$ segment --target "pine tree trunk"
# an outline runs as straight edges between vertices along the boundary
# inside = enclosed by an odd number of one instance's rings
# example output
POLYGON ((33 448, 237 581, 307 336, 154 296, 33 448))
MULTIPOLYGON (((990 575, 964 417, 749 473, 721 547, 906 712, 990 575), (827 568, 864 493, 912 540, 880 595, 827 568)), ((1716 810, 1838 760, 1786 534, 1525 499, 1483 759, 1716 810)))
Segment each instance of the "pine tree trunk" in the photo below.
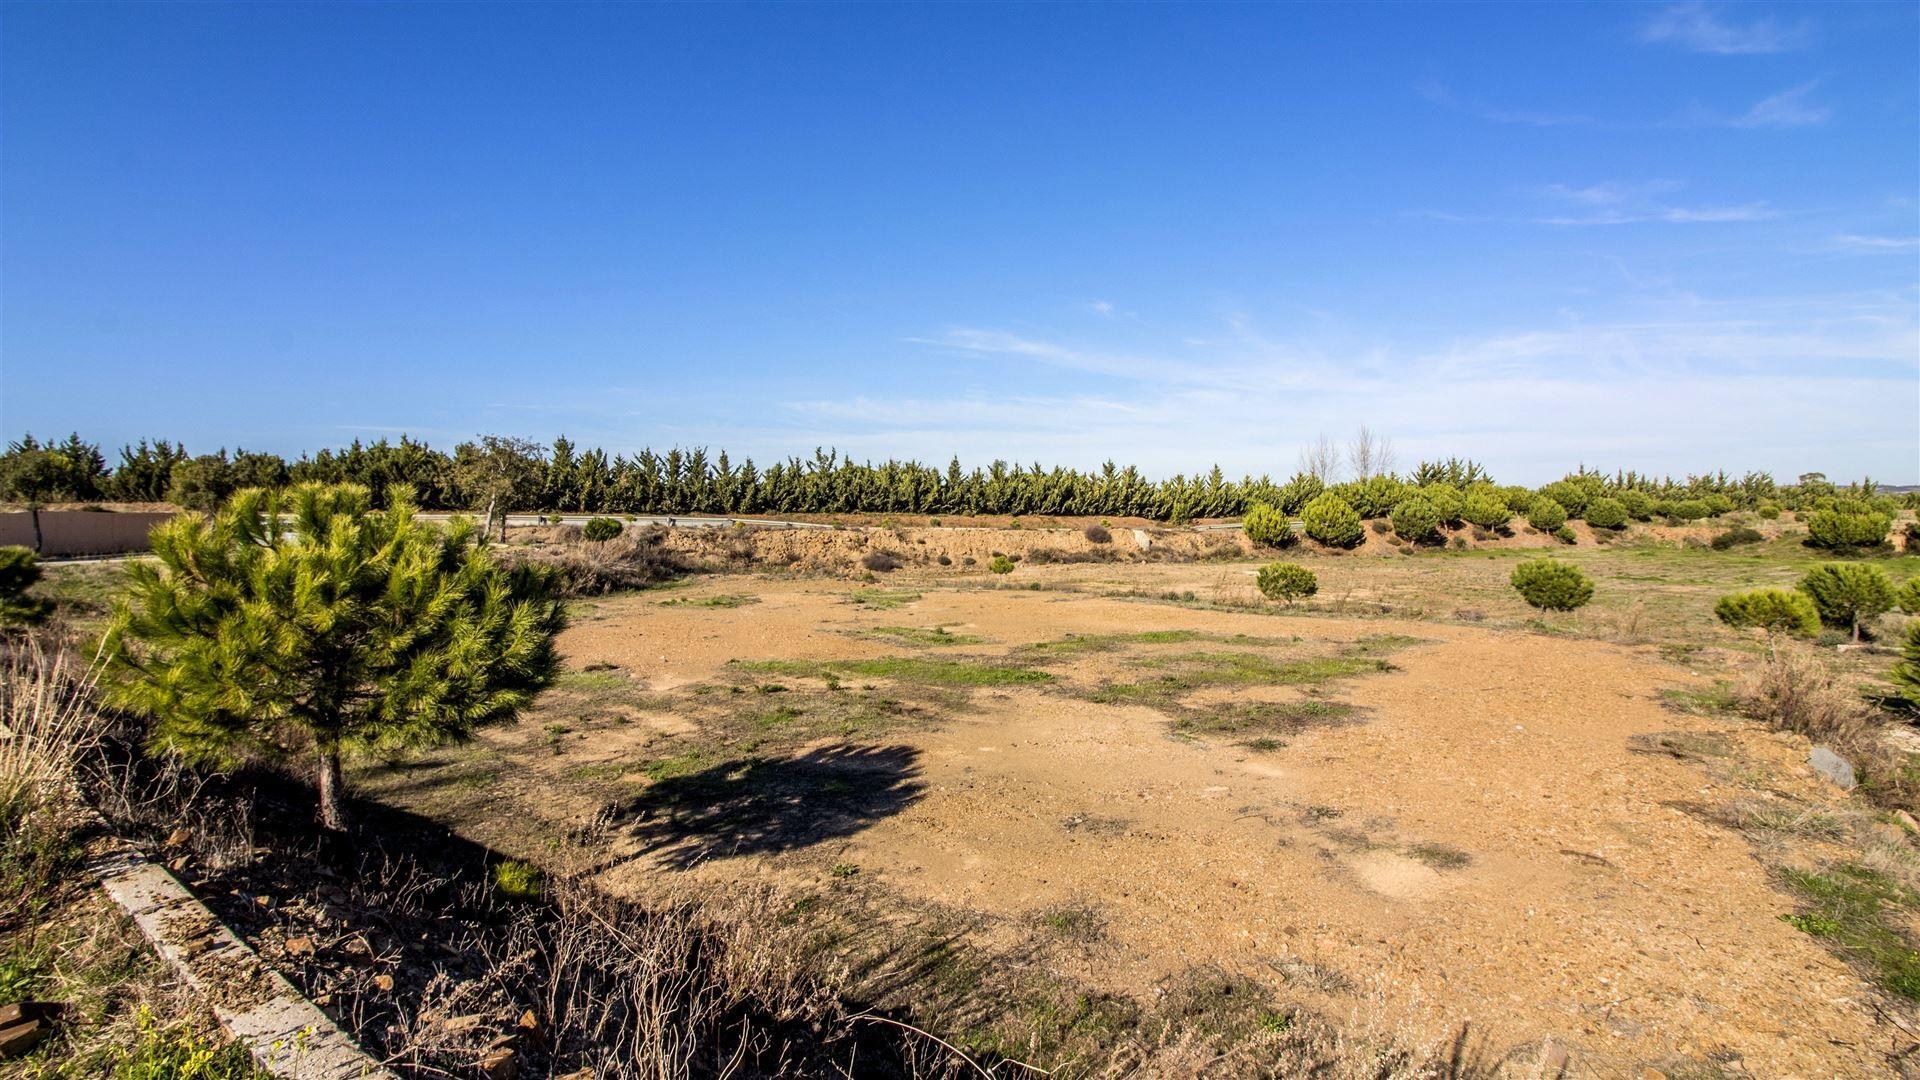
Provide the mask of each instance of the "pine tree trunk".
POLYGON ((347 827, 347 817, 343 799, 340 758, 337 751, 323 750, 320 755, 317 785, 318 789, 320 823, 326 829, 338 832, 345 831, 347 827))
POLYGON ((40 508, 37 502, 29 505, 30 515, 34 532, 35 542, 34 549, 36 554, 44 554, 44 545, 41 527, 40 508))

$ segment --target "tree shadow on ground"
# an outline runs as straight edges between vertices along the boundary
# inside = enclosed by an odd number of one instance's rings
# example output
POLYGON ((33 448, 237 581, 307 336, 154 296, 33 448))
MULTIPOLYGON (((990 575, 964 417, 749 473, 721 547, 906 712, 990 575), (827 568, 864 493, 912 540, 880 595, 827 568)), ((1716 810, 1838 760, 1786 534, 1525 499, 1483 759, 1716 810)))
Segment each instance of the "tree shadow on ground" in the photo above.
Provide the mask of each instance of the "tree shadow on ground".
POLYGON ((655 855, 668 865, 682 870, 711 858, 784 852, 851 835, 914 804, 925 793, 917 762, 921 751, 907 746, 861 746, 842 744, 814 749, 797 757, 731 760, 691 774, 661 779, 617 811, 614 824, 629 824, 643 854, 655 855))

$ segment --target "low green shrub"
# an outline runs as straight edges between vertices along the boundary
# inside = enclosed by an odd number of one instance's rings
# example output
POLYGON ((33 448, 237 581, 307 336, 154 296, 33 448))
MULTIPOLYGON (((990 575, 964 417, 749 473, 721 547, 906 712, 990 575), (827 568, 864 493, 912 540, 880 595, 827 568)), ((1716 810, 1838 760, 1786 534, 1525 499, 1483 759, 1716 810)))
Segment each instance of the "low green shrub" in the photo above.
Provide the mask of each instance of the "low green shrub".
POLYGON ((1772 633, 1784 633, 1809 638, 1816 637, 1820 630, 1821 622, 1817 608, 1809 596, 1801 592, 1768 588, 1724 596, 1716 604, 1715 613, 1721 622, 1737 628, 1760 628, 1772 633))
POLYGON ((1776 520, 1781 516, 1782 510, 1780 506, 1771 502, 1762 502, 1757 508, 1757 515, 1764 520, 1776 520))
POLYGON ((1706 496, 1701 500, 1708 508, 1709 516, 1719 516, 1729 513, 1735 509, 1736 505, 1731 498, 1722 494, 1714 493, 1706 496))
POLYGON ((1626 489, 1619 492, 1616 497, 1626 509, 1632 520, 1643 521, 1651 520, 1655 500, 1644 492, 1636 489, 1626 489))
POLYGON ((1759 531, 1747 526, 1736 526, 1714 536, 1709 545, 1715 550, 1727 550, 1740 545, 1762 542, 1766 538, 1759 531))
POLYGON ((1451 484, 1437 483, 1415 489, 1414 495, 1431 503, 1438 512, 1442 523, 1454 523, 1462 520, 1465 501, 1465 496, 1451 484))
POLYGON ((1515 566, 1510 578, 1511 585, 1533 607, 1544 610, 1571 611, 1589 603, 1594 591, 1592 581, 1578 567, 1549 558, 1525 560, 1515 566))
POLYGON ((1329 492, 1314 498, 1303 509, 1301 515, 1306 535, 1323 544, 1334 547, 1353 547, 1363 539, 1364 534, 1361 516, 1345 500, 1329 492))
POLYGON ((1577 540, 1577 535, 1568 524, 1563 524, 1550 532, 1553 537, 1564 544, 1575 544, 1577 540))
POLYGON ((1712 515, 1712 509, 1704 500, 1687 499, 1672 503, 1667 511, 1667 517, 1678 522, 1690 522, 1703 519, 1712 515))
POLYGON ((995 574, 1009 574, 1015 569, 1015 564, 1006 555, 997 555, 988 563, 988 569, 995 574))
POLYGON ((593 517, 583 527, 582 534, 585 539, 592 542, 603 542, 617 538, 623 531, 624 527, 620 521, 607 517, 593 517))
POLYGON ((1559 504, 1568 515, 1576 517, 1582 516, 1587 506, 1597 495, 1598 484, 1581 483, 1571 479, 1565 479, 1547 484, 1540 489, 1540 495, 1559 504))
POLYGON ((1527 513, 1529 524, 1541 531, 1550 533, 1565 525, 1568 516, 1566 508, 1555 500, 1544 496, 1535 499, 1528 509, 1527 513))
POLYGON ((1250 507, 1243 518, 1242 527, 1249 539, 1256 544, 1272 547, 1284 547, 1293 544, 1296 539, 1287 514, 1279 508, 1263 503, 1250 507))
POLYGON ((1377 475, 1366 479, 1349 482, 1335 487, 1332 492, 1339 496, 1364 520, 1386 516, 1394 506, 1407 496, 1408 486, 1397 478, 1389 475, 1377 475))
POLYGON ((1862 625, 1892 608, 1895 602, 1895 591, 1890 579, 1878 567, 1857 563, 1829 563, 1813 568, 1800 583, 1799 588, 1811 598, 1823 623, 1850 631, 1853 640, 1858 642, 1862 625))
POLYGON ((1807 519, 1808 543, 1816 547, 1837 550, 1871 547, 1885 543, 1892 522, 1889 516, 1856 503, 1849 503, 1813 512, 1807 519))
POLYGON ((1907 614, 1920 615, 1920 577, 1915 577, 1906 582, 1896 590, 1894 603, 1899 609, 1907 614))
POLYGON ((522 900, 538 899, 542 894, 544 884, 543 875, 538 868, 528 863, 515 860, 505 860, 493 866, 492 879, 495 890, 501 895, 509 899, 522 900))
POLYGON ((1483 529, 1490 530, 1504 527, 1512 517, 1512 513, 1503 500, 1496 495, 1482 492, 1468 496, 1464 501, 1460 516, 1467 522, 1483 529))
POLYGON ((1920 710, 1920 620, 1913 620, 1906 629, 1902 649, 1902 660, 1893 666, 1890 677, 1908 703, 1920 710))
POLYGON ((1290 605, 1297 599, 1313 596, 1317 591, 1317 576, 1310 570, 1298 564, 1275 562, 1262 567, 1257 576, 1257 587, 1266 598, 1283 600, 1290 605))
POLYGON ((1625 527, 1630 519, 1629 511, 1621 500, 1609 497, 1602 497, 1592 501, 1585 507, 1584 520, 1594 529, 1620 529, 1625 527))
POLYGON ((1404 500, 1394 507, 1391 513, 1391 521, 1394 532, 1406 540, 1418 543, 1431 541, 1438 538, 1443 517, 1434 504, 1423 496, 1416 495, 1404 500))
POLYGON ((0 547, 0 627, 34 625, 44 621, 54 608, 50 601, 28 596, 26 592, 40 580, 41 572, 36 555, 31 549, 21 546, 0 547))

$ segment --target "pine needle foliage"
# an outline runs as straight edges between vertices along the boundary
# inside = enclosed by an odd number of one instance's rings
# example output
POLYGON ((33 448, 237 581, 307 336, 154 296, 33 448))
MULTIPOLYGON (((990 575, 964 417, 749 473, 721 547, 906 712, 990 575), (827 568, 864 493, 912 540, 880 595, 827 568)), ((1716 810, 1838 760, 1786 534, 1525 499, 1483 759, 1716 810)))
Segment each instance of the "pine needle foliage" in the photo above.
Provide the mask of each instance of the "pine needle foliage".
POLYGON ((366 487, 305 483, 282 492, 239 491, 217 515, 185 514, 153 532, 154 563, 134 562, 105 643, 115 676, 109 693, 117 704, 151 720, 150 739, 157 749, 200 762, 312 760, 319 787, 322 823, 335 830, 347 826, 339 776, 342 753, 399 751, 466 739, 478 726, 513 719, 558 673, 553 640, 565 621, 549 572, 533 566, 502 567, 471 522, 460 518, 444 528, 416 519, 410 496, 390 494, 387 510, 374 512, 366 487))
POLYGON ((27 595, 27 591, 40 580, 41 574, 35 553, 24 546, 0 546, 0 628, 35 625, 45 620, 53 609, 49 601, 27 595))

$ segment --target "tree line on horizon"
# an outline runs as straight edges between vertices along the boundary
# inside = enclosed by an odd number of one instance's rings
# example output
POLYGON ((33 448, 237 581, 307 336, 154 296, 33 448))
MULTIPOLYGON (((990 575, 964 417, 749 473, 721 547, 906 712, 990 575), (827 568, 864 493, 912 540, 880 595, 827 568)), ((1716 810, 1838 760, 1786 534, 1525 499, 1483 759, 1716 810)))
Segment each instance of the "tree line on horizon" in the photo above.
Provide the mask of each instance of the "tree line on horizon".
MULTIPOLYGON (((506 512, 559 511, 624 514, 910 513, 1137 517, 1171 522, 1240 516, 1257 505, 1295 514, 1322 492, 1336 492, 1363 517, 1379 517, 1398 503, 1406 488, 1498 488, 1481 464, 1461 457, 1419 464, 1405 475, 1395 472, 1391 443, 1362 429, 1342 455, 1325 437, 1302 451, 1297 471, 1285 482, 1264 475, 1229 479, 1220 468, 1156 480, 1110 461, 1091 471, 997 461, 967 470, 955 456, 944 470, 912 460, 860 461, 826 448, 766 465, 699 448, 619 454, 581 448, 562 435, 549 446, 510 436, 485 435, 443 451, 404 436, 325 449, 290 462, 279 455, 241 449, 194 455, 180 442, 153 440, 122 447, 112 467, 99 446, 74 434, 59 442, 41 442, 26 434, 0 454, 0 498, 33 506, 54 502, 163 502, 194 510, 212 510, 235 491, 312 482, 362 484, 382 506, 388 489, 408 489, 422 509, 485 511, 488 520, 506 512)), ((1814 472, 1783 486, 1765 472, 1701 474, 1678 479, 1631 472, 1602 473, 1582 467, 1553 483, 1598 495, 1638 491, 1652 504, 1708 501, 1732 509, 1756 509, 1767 503, 1792 510, 1821 499, 1871 500, 1896 506, 1919 502, 1912 492, 1897 501, 1879 493, 1871 479, 1840 487, 1814 472)), ((1536 490, 1510 485, 1499 489, 1512 496, 1536 490)))

